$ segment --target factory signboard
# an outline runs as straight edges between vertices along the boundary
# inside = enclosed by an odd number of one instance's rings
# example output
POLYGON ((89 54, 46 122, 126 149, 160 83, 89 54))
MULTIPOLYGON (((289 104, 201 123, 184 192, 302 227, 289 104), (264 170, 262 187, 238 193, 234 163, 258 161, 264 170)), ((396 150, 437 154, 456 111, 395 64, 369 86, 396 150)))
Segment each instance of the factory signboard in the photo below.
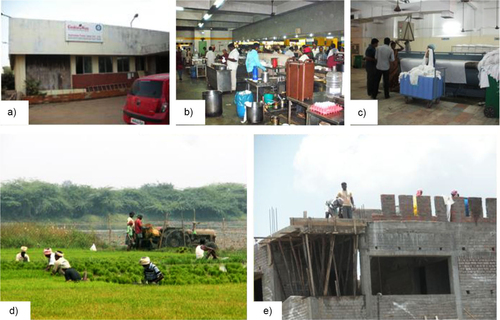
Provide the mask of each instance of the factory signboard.
POLYGON ((100 24, 77 22, 66 21, 65 26, 65 36, 67 42, 92 42, 103 43, 103 26, 104 25, 100 24))

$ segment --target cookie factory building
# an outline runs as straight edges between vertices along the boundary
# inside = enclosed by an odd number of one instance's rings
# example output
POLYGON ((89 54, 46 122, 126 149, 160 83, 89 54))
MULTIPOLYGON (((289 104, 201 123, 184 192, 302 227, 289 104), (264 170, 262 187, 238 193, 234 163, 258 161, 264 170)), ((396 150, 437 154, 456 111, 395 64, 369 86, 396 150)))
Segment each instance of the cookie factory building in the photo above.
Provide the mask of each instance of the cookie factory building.
POLYGON ((119 87, 128 87, 139 76, 148 74, 165 73, 169 71, 169 33, 157 31, 82 22, 56 21, 11 18, 9 24, 9 51, 11 66, 15 76, 15 89, 19 92, 26 93, 25 79, 34 79, 40 81, 39 89, 50 94, 70 93, 109 89, 119 87))

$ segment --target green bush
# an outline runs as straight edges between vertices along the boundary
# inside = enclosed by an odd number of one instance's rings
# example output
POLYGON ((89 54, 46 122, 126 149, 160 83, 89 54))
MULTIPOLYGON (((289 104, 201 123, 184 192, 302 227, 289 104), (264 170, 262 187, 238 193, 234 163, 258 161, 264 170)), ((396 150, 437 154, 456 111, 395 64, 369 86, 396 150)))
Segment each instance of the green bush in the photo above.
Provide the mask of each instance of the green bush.
POLYGON ((26 92, 27 96, 32 96, 45 95, 40 92, 40 89, 41 81, 33 79, 34 78, 29 78, 25 80, 26 92))
POLYGON ((2 90, 14 90, 15 88, 15 78, 14 74, 10 68, 6 67, 4 67, 4 72, 1 77, 2 86, 2 90))

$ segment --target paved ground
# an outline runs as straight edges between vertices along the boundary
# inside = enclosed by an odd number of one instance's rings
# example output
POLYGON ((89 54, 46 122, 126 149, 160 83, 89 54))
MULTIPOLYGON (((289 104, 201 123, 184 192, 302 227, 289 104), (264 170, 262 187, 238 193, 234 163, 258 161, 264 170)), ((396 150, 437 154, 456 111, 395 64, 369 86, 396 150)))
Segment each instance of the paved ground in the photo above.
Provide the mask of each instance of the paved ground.
POLYGON ((126 95, 117 97, 60 103, 42 104, 31 106, 29 110, 30 124, 124 124, 122 117, 122 109, 125 103, 126 95))
MULTIPOLYGON (((484 107, 477 104, 482 101, 478 99, 460 97, 456 98, 446 98, 441 100, 439 104, 433 106, 429 110, 423 100, 414 100, 406 104, 403 96, 398 93, 390 92, 391 98, 385 100, 383 92, 383 81, 381 81, 380 94, 378 95, 379 117, 379 124, 382 125, 499 125, 499 119, 491 119, 484 116, 484 107)), ((366 71, 363 69, 353 69, 351 71, 351 99, 372 99, 367 96, 366 88, 366 71)))
MULTIPOLYGON (((202 93, 207 90, 211 90, 208 86, 205 78, 192 79, 185 69, 183 76, 183 80, 179 81, 177 73, 175 73, 176 77, 177 93, 177 100, 202 100, 202 93)), ((223 105, 223 113, 221 117, 214 117, 206 118, 206 125, 241 125, 241 122, 237 114, 236 107, 234 103, 234 93, 224 93, 222 101, 223 105)))

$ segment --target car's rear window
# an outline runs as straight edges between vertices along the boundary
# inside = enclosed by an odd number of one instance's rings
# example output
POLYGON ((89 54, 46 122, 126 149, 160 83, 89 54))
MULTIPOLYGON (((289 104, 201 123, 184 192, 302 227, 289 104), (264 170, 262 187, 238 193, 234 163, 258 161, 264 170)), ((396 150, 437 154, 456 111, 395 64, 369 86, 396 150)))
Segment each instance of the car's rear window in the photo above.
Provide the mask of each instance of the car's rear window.
POLYGON ((137 96, 153 98, 159 98, 161 97, 163 82, 159 81, 145 80, 137 80, 139 81, 135 81, 132 87, 130 94, 137 96))

